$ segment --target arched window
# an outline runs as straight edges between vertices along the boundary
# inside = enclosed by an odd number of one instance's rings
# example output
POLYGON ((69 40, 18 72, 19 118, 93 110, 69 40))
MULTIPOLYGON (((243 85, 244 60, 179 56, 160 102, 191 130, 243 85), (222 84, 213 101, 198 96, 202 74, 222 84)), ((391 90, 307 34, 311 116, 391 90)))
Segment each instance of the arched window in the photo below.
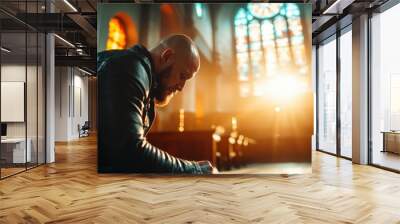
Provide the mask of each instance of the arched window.
POLYGON ((271 76, 283 74, 294 74, 305 75, 307 71, 306 66, 303 28, 301 24, 300 11, 297 5, 293 3, 248 3, 246 7, 240 8, 236 14, 234 19, 235 33, 235 40, 238 78, 240 83, 240 96, 244 97, 249 96, 259 96, 264 94, 262 82, 271 76))
POLYGON ((109 30, 107 44, 106 48, 107 50, 120 49, 125 49, 127 45, 127 34, 125 26, 123 22, 120 18, 116 17, 114 17, 109 20, 109 30))
POLYGON ((201 18, 203 15, 203 3, 195 3, 195 10, 197 17, 201 18))
POLYGON ((106 45, 106 49, 109 50, 120 49, 124 49, 128 48, 132 46, 138 42, 138 34, 135 23, 133 22, 131 18, 127 13, 123 12, 119 12, 113 16, 109 21, 108 26, 108 36, 106 45))

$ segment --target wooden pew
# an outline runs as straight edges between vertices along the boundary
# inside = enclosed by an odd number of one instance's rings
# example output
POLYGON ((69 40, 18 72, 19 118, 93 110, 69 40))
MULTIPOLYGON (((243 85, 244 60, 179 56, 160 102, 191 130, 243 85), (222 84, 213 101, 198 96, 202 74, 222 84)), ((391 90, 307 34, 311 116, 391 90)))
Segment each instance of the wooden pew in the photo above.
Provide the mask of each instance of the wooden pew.
POLYGON ((207 130, 203 131, 193 131, 175 132, 171 131, 165 132, 151 132, 147 135, 147 139, 150 143, 176 157, 188 160, 193 160, 198 161, 203 160, 207 160, 211 162, 213 166, 217 166, 216 153, 216 145, 213 139, 214 130, 207 130))
POLYGON ((215 134, 216 135, 214 138, 216 141, 217 164, 218 171, 219 170, 229 170, 232 168, 232 164, 230 156, 230 153, 232 146, 229 142, 229 136, 222 134, 221 135, 215 134))
POLYGON ((214 140, 216 141, 217 163, 217 168, 220 170, 230 170, 233 168, 239 168, 246 165, 244 158, 247 149, 249 144, 254 144, 255 142, 254 140, 247 137, 236 132, 231 132, 229 135, 225 133, 219 133, 215 132, 214 135, 214 140))

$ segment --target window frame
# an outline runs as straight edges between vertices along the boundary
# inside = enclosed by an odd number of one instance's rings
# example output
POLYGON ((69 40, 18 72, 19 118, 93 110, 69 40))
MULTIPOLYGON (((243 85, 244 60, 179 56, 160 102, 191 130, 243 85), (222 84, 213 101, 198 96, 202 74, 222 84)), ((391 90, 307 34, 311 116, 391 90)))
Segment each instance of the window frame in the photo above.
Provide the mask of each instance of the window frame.
POLYGON ((341 74, 340 59, 341 61, 340 52, 340 40, 341 36, 348 32, 352 32, 352 22, 351 22, 342 28, 336 30, 336 32, 320 40, 316 44, 316 57, 315 55, 316 61, 315 65, 316 85, 316 122, 316 151, 322 152, 328 154, 351 161, 352 158, 342 155, 341 150, 341 120, 340 115, 341 111, 340 107, 341 101, 340 92, 341 79, 341 74), (320 148, 320 144, 319 139, 321 129, 319 123, 319 112, 320 108, 319 95, 319 91, 320 76, 319 71, 320 59, 318 51, 319 48, 322 43, 325 44, 329 42, 335 40, 336 42, 336 95, 336 152, 334 153, 328 151, 320 148))
MULTIPOLYGON (((258 4, 256 3, 248 3, 237 7, 234 11, 232 23, 233 31, 233 40, 234 58, 236 75, 236 79, 238 83, 239 94, 240 98, 248 98, 262 96, 263 94, 259 95, 255 93, 255 76, 253 72, 253 67, 251 53, 254 52, 261 51, 262 57, 261 61, 265 62, 266 58, 266 47, 264 45, 263 25, 264 21, 270 21, 274 31, 273 45, 275 58, 276 58, 275 63, 278 68, 281 64, 278 51, 280 47, 277 43, 277 40, 282 39, 286 39, 288 42, 287 46, 289 53, 289 59, 294 67, 302 68, 301 67, 307 68, 308 62, 304 60, 303 64, 297 64, 295 60, 296 59, 295 54, 296 47, 303 47, 303 54, 307 53, 305 48, 306 40, 305 35, 302 35, 302 44, 293 44, 292 40, 294 36, 289 34, 292 32, 289 23, 290 17, 284 16, 279 13, 273 16, 266 18, 259 18, 251 13, 248 8, 248 4, 258 4), (247 14, 244 16, 252 15, 252 20, 246 19, 246 39, 247 51, 238 52, 237 47, 237 27, 236 22, 237 16, 241 9, 247 14), (259 26, 260 38, 259 37, 260 48, 256 50, 251 50, 250 31, 250 23, 253 21, 257 21, 259 26), (241 74, 238 68, 238 53, 247 52, 248 75, 247 80, 240 80, 241 74), (275 19, 280 16, 286 20, 286 31, 287 37, 281 38, 277 38, 275 30, 275 19), (242 96, 240 87, 245 84, 249 85, 249 94, 242 96)), ((299 22, 304 33, 305 27, 301 19, 304 13, 297 3, 280 3, 287 7, 288 4, 293 4, 296 6, 299 13, 299 22)), ((261 69, 265 74, 268 69, 266 63, 261 69)), ((265 75, 261 75, 259 78, 263 78, 265 75)), ((277 4, 275 3, 267 3, 270 4, 277 4)))

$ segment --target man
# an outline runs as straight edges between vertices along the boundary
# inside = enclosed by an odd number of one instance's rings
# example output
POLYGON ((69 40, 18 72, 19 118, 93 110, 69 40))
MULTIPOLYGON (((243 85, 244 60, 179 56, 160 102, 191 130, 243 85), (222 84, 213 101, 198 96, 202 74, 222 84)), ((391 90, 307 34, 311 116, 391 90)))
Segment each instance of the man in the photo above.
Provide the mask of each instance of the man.
POLYGON ((98 91, 99 121, 98 144, 98 172, 127 172, 150 173, 172 173, 207 174, 212 172, 213 168, 209 161, 194 162, 176 158, 150 144, 145 138, 155 117, 154 105, 165 106, 178 91, 182 91, 187 80, 191 79, 199 69, 200 65, 199 53, 192 40, 184 35, 171 35, 163 40, 154 48, 149 51, 144 46, 138 45, 126 50, 116 50, 100 52, 97 59, 98 65, 98 91))

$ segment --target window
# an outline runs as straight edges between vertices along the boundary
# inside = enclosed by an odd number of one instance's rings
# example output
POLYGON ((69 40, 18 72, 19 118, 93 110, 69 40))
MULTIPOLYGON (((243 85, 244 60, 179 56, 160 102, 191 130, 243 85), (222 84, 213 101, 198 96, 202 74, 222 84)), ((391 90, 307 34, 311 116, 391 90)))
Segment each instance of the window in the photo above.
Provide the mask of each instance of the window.
POLYGON ((121 19, 117 17, 113 17, 109 22, 109 30, 107 44, 106 49, 109 50, 118 49, 122 49, 126 48, 127 42, 126 32, 124 24, 121 19))
POLYGON ((371 158, 373 164, 397 170, 400 170, 400 102, 399 98, 400 92, 400 65, 398 59, 398 53, 400 49, 398 42, 400 34, 395 28, 400 18, 400 3, 391 8, 381 13, 374 14, 371 20, 372 37, 371 38, 371 61, 372 72, 371 75, 371 114, 372 151, 371 158))
POLYGON ((336 94, 337 96, 336 87, 336 36, 333 36, 331 40, 324 43, 319 46, 318 51, 319 62, 318 63, 318 114, 318 118, 319 116, 318 125, 319 129, 318 134, 318 149, 328 152, 336 154, 336 94))
POLYGON ((244 97, 253 96, 260 96, 264 94, 263 81, 269 77, 281 74, 294 74, 306 75, 307 72, 303 30, 300 17, 300 10, 297 4, 287 3, 250 3, 246 6, 239 9, 234 18, 235 34, 235 42, 238 78, 240 85, 240 96, 244 97))
POLYGON ((394 130, 396 131, 400 130, 400 102, 398 97, 400 96, 400 73, 390 74, 390 124, 390 130, 394 130))
POLYGON ((350 158, 352 157, 352 31, 350 30, 340 36, 340 123, 341 121, 340 130, 341 139, 340 142, 341 146, 340 150, 341 156, 344 156, 350 158))
POLYGON ((201 18, 203 15, 203 7, 202 3, 195 3, 195 10, 197 17, 201 18))

